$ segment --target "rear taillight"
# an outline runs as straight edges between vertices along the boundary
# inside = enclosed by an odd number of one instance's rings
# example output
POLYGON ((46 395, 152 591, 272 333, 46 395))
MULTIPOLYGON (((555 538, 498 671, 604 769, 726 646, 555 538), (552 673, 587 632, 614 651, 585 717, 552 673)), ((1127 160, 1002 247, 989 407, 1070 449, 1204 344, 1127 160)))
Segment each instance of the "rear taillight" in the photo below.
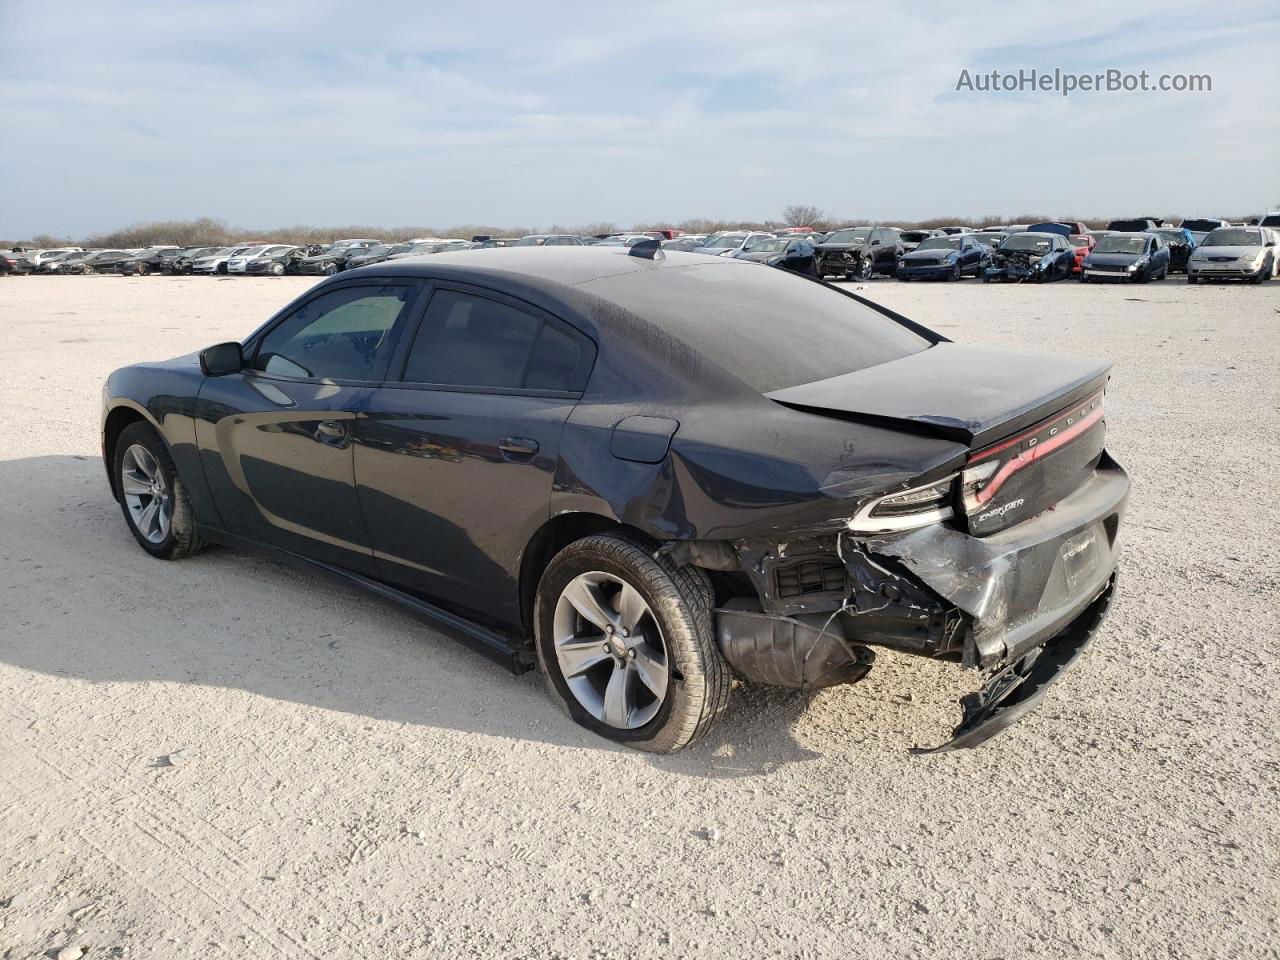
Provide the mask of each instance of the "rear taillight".
POLYGON ((966 513, 974 513, 990 501, 1010 477, 1085 433, 1103 419, 1103 395, 1101 391, 1023 433, 972 454, 961 474, 961 495, 966 513))
POLYGON ((881 497, 863 506, 847 524, 849 531, 867 533, 899 531, 927 525, 950 518, 953 514, 952 504, 955 474, 939 481, 881 497))

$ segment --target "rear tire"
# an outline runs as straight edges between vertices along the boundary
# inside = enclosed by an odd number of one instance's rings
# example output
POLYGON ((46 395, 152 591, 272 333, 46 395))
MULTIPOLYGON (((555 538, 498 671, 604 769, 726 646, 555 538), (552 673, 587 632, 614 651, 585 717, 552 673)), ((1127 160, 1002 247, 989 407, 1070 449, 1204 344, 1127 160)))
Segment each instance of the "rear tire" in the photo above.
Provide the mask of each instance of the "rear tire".
POLYGON ((205 544, 196 531, 195 520, 187 492, 165 443, 149 423, 137 422, 125 428, 116 440, 113 461, 113 476, 121 508, 130 531, 143 549, 157 559, 174 560, 189 556, 204 548, 205 544))
POLYGON ((541 578, 534 610, 535 642, 539 663, 551 695, 576 723, 606 738, 640 750, 664 754, 679 750, 703 736, 727 706, 732 674, 716 643, 711 613, 714 596, 705 572, 656 555, 641 539, 620 533, 595 535, 573 542, 554 557, 541 578), (610 696, 617 682, 624 709, 610 709, 610 696), (595 601, 591 619, 581 612, 584 593, 595 601))

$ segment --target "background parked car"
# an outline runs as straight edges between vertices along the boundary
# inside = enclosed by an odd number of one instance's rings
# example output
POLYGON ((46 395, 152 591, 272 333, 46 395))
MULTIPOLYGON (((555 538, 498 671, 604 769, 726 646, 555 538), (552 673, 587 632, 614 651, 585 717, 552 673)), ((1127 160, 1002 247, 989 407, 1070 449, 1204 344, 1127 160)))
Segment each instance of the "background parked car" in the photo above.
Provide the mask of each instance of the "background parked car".
POLYGON ((211 255, 224 248, 210 246, 185 248, 176 256, 165 261, 162 265, 166 272, 177 275, 186 275, 192 273, 192 265, 195 259, 211 255))
POLYGON ((983 282, 1002 281, 1025 281, 1040 282, 1070 278, 1074 264, 1074 249, 1068 241, 1068 234, 1057 232, 1036 232, 1024 231, 1009 235, 992 254, 990 265, 982 271, 983 282))
POLYGON ((912 251, 906 253, 897 261, 896 278, 905 281, 916 279, 937 279, 957 281, 967 273, 979 278, 990 262, 991 249, 968 234, 957 234, 930 238, 923 241, 912 251))
POLYGON ((242 244, 233 246, 218 248, 197 258, 193 259, 191 273, 196 274, 218 274, 225 275, 228 271, 228 262, 232 257, 240 255, 255 245, 249 244, 242 244))
POLYGON ((786 236, 758 239, 750 242, 742 249, 734 252, 733 256, 738 259, 763 263, 767 265, 790 270, 809 276, 817 277, 816 249, 813 243, 804 236, 786 236))
POLYGON ((118 264, 134 255, 137 251, 110 249, 90 252, 82 258, 74 259, 74 254, 61 261, 57 261, 55 272, 60 273, 86 275, 105 272, 113 272, 118 264))
POLYGON ((772 238, 771 234, 761 231, 726 231, 710 235, 703 244, 693 251, 697 253, 718 256, 731 256, 737 251, 742 249, 750 242, 772 238))
POLYGON ((1131 218, 1114 220, 1108 223, 1107 230, 1114 232, 1126 233, 1135 232, 1142 232, 1163 225, 1163 219, 1146 217, 1148 218, 1131 218))
POLYGON ((26 254, 12 250, 0 251, 0 274, 15 275, 23 275, 33 273, 35 268, 31 260, 26 254))
POLYGON ((304 256, 302 248, 292 245, 281 245, 277 244, 252 248, 228 260, 228 274, 237 274, 280 276, 298 272, 298 265, 304 256))
MULTIPOLYGON (((514 246, 584 246, 583 241, 577 235, 531 235, 520 238, 514 246)), ((651 238, 661 239, 650 234, 651 238)))
POLYGON ((904 251, 901 237, 896 231, 881 227, 847 227, 833 232, 817 247, 819 276, 840 275, 848 279, 869 279, 876 274, 893 274, 904 251))
POLYGON ((993 251, 1010 234, 1002 230, 983 229, 972 234, 972 238, 985 245, 993 251))
POLYGON ((684 235, 675 239, 663 242, 661 245, 664 250, 671 250, 683 252, 692 252, 701 246, 707 238, 707 235, 696 234, 694 235, 684 235))
POLYGON ((1083 283, 1096 280, 1119 280, 1129 282, 1147 282, 1167 276, 1169 269, 1169 250, 1157 234, 1145 232, 1116 232, 1101 239, 1083 262, 1083 268, 1080 278, 1083 283))
POLYGON ((83 248, 79 247, 61 247, 59 248, 47 248, 32 252, 27 255, 32 264, 34 270, 38 270, 41 265, 49 260, 56 259, 66 254, 76 252, 83 252, 83 248))
POLYGON ((336 242, 315 255, 304 257, 298 261, 298 273, 315 275, 332 275, 344 270, 351 259, 381 244, 379 240, 345 240, 336 242))
POLYGON ((176 258, 183 251, 175 246, 154 246, 141 251, 119 262, 116 267, 116 271, 123 275, 134 275, 143 276, 163 271, 165 263, 176 258))
POLYGON ((1218 218, 1196 218, 1194 219, 1184 219, 1179 225, 1179 227, 1189 230, 1197 244, 1201 244, 1211 231, 1218 228, 1231 225, 1226 221, 1218 218))
POLYGON ((1181 227, 1161 227, 1148 231, 1161 238, 1169 250, 1170 259, 1169 272, 1186 273, 1189 259, 1198 243, 1189 229, 1181 227))
POLYGON ((940 230, 903 230, 900 235, 904 251, 908 253, 917 248, 920 243, 932 237, 945 235, 940 230))
POLYGON ((1097 238, 1089 233, 1071 234, 1068 238, 1073 248, 1074 258, 1073 273, 1078 275, 1082 274, 1083 262, 1087 256, 1096 246, 1097 238))
POLYGON ((1246 279, 1259 284, 1270 278, 1275 269, 1274 264, 1278 249, 1269 227, 1223 227, 1212 231, 1193 253, 1188 262, 1188 283, 1194 284, 1202 279, 1246 279))

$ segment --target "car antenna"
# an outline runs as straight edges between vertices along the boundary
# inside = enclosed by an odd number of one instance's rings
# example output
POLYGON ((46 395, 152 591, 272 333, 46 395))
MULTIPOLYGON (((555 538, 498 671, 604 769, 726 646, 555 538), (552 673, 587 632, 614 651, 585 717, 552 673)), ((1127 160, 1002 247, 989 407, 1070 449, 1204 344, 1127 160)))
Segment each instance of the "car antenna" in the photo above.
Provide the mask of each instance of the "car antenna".
POLYGON ((650 239, 634 243, 628 250, 628 255, 653 260, 666 259, 665 254, 661 249, 660 242, 656 239, 650 239))

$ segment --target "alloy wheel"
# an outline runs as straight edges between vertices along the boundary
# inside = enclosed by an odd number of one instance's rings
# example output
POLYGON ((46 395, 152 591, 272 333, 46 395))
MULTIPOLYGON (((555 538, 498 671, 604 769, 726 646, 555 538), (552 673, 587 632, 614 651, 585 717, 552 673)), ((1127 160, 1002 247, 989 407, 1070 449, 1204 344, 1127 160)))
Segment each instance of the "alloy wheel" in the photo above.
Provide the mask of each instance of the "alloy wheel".
POLYGON ((169 534, 172 520, 172 494, 159 463, 151 451, 141 444, 133 444, 124 452, 121 463, 120 489, 131 519, 139 533, 149 542, 155 544, 163 543, 169 534))
POLYGON ((669 674, 669 654, 661 630, 646 601, 636 588, 613 574, 597 571, 577 575, 562 591, 555 608, 553 623, 555 657, 568 689, 584 710, 598 721, 618 729, 638 729, 653 720, 666 698, 669 674))

